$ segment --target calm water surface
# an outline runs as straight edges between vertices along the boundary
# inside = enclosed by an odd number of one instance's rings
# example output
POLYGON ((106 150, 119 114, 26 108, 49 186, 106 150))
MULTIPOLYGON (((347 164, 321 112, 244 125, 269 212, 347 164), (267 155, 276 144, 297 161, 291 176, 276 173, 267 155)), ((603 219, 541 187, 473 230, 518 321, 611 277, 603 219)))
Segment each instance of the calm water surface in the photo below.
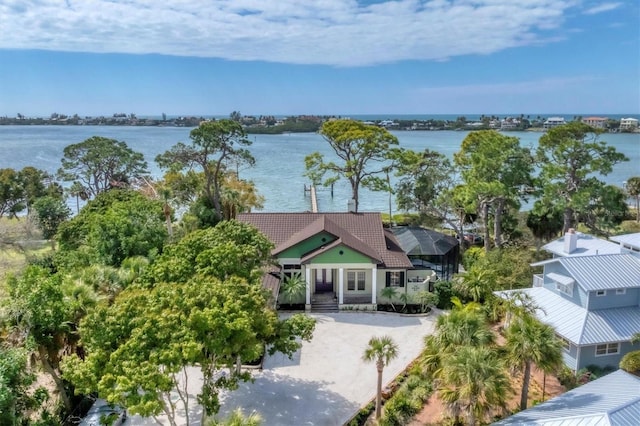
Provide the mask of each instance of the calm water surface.
MULTIPOLYGON (((160 127, 70 126, 0 126, 0 168, 10 168, 20 169, 25 166, 32 166, 54 173, 59 169, 64 147, 70 144, 81 142, 94 135, 125 141, 133 150, 143 153, 148 163, 151 174, 155 177, 161 177, 161 172, 154 161, 156 155, 165 151, 178 142, 189 143, 190 128, 160 127)), ((302 211, 310 209, 310 202, 303 190, 303 185, 309 181, 304 176, 304 157, 317 150, 329 158, 336 157, 322 137, 314 133, 277 135, 250 135, 249 139, 254 142, 250 149, 256 160, 256 167, 239 170, 241 178, 249 178, 254 181, 259 191, 266 199, 263 211, 302 211)), ((407 131, 394 133, 398 138, 402 147, 417 150, 428 148, 442 153, 451 158, 468 132, 462 131, 407 131)), ((617 165, 612 173, 603 179, 609 183, 620 185, 630 177, 640 175, 640 134, 605 134, 600 138, 629 157, 630 161, 617 165)), ((321 189, 318 193, 320 211, 345 211, 350 192, 347 181, 339 181, 334 188, 334 198, 330 196, 329 190, 321 189)), ((365 191, 361 192, 360 211, 388 211, 388 194, 365 191)), ((535 147, 542 134, 533 132, 514 132, 508 134, 520 138, 522 145, 535 147)))

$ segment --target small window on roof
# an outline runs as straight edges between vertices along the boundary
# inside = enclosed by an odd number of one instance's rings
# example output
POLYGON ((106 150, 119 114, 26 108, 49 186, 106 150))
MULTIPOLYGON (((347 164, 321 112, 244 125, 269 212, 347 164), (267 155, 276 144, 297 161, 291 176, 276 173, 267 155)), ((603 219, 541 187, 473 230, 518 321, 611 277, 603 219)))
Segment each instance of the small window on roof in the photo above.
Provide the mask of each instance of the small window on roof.
POLYGON ((626 289, 624 288, 618 288, 617 290, 616 288, 615 294, 618 295, 622 295, 626 294, 626 289))
POLYGON ((600 290, 596 291, 596 296, 601 297, 601 296, 605 296, 606 294, 606 290, 600 290))

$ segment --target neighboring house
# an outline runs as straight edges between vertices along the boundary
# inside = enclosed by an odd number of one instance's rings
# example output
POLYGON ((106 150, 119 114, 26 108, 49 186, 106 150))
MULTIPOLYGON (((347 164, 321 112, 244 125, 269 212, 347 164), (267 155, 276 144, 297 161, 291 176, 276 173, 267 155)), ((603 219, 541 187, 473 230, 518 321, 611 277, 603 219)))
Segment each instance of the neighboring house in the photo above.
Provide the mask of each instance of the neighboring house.
POLYGON ((640 378, 622 370, 618 370, 542 403, 513 415, 493 425, 520 425, 553 426, 620 425, 637 426, 640 422, 640 378))
POLYGON ((622 118, 620 121, 620 125, 619 129, 622 130, 633 130, 638 128, 639 120, 634 118, 622 118))
POLYGON ((577 232, 573 229, 569 229, 565 235, 544 245, 542 249, 552 254, 554 258, 558 257, 579 256, 585 256, 607 254, 617 254, 621 252, 619 244, 601 239, 594 236, 577 232))
POLYGON ((263 283, 276 294, 280 279, 295 274, 300 274, 306 282, 306 291, 296 303, 304 302, 307 309, 311 310, 313 304, 332 300, 341 309, 375 309, 384 287, 397 287, 399 293, 404 292, 411 293, 427 289, 431 274, 427 277, 426 271, 413 269, 412 263, 400 246, 393 233, 384 228, 379 213, 307 213, 255 213, 239 214, 237 220, 253 225, 267 236, 276 246, 272 252, 278 266, 264 277, 263 283), (424 275, 424 279, 417 285, 407 289, 407 282, 424 275))
POLYGON ((618 236, 610 237, 610 240, 614 241, 620 245, 620 252, 632 254, 640 257, 640 233, 632 233, 618 236))
POLYGON ((503 130, 512 130, 517 129, 517 128, 520 124, 520 120, 513 118, 506 118, 502 120, 501 119, 500 129, 503 130))
POLYGON ((608 121, 608 119, 603 117, 587 117, 582 119, 582 122, 594 128, 603 129, 605 129, 608 121))
MULTIPOLYGON (((534 275, 533 288, 520 290, 529 295, 538 308, 536 315, 541 321, 554 327, 564 344, 563 358, 566 365, 575 371, 590 365, 602 367, 617 367, 623 355, 632 350, 640 349, 638 345, 632 345, 630 341, 634 333, 640 332, 640 258, 628 253, 620 253, 621 246, 613 243, 618 252, 603 254, 601 247, 612 248, 603 240, 582 239, 593 247, 588 249, 582 244, 583 252, 580 254, 578 234, 569 232, 564 237, 567 249, 565 255, 533 264, 544 267, 543 275, 534 275)), ((497 294, 504 295, 511 291, 505 291, 497 294)))
POLYGON ((543 129, 548 129, 552 128, 566 124, 565 118, 561 117, 549 117, 543 124, 543 129))

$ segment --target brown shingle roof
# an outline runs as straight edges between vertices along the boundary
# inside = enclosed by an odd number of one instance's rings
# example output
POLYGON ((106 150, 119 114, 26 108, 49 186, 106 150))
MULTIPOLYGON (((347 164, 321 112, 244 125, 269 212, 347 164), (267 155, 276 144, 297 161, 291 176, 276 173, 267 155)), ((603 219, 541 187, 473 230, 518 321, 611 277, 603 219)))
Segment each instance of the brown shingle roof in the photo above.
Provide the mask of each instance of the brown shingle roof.
POLYGON ((274 255, 322 231, 326 231, 338 238, 342 244, 370 257, 386 268, 402 268, 411 267, 411 263, 404 252, 400 248, 394 236, 390 233, 385 232, 379 213, 251 213, 239 214, 237 219, 255 226, 268 237, 276 247, 274 255))

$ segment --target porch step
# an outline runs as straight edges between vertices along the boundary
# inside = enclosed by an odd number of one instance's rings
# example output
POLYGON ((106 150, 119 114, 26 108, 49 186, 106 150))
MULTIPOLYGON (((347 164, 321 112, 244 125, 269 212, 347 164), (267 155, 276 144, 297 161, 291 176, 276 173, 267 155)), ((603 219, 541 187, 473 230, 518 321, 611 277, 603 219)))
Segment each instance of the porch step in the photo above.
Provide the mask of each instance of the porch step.
POLYGON ((336 300, 331 299, 329 300, 317 300, 312 302, 311 312, 318 313, 324 313, 339 312, 338 304, 336 300))

